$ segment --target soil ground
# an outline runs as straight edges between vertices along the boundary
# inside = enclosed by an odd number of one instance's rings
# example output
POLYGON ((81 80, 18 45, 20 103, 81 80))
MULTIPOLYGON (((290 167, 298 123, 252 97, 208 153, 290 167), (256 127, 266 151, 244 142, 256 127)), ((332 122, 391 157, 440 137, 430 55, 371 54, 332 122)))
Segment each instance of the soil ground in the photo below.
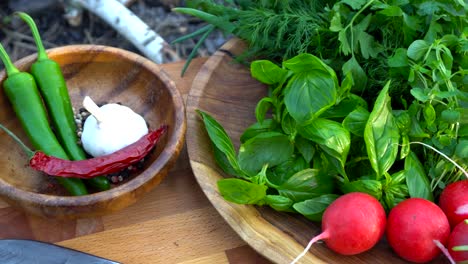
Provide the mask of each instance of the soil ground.
MULTIPOLYGON (((28 27, 19 20, 11 17, 12 12, 20 10, 28 12, 35 20, 46 48, 50 48, 73 44, 98 44, 121 48, 141 54, 133 45, 98 17, 84 10, 80 24, 76 26, 71 26, 65 16, 64 0, 21 0, 0 0, 0 41, 7 51, 13 61, 36 52, 36 47, 33 41, 28 27)), ((194 31, 204 25, 202 21, 170 11, 172 7, 184 6, 184 0, 135 0, 128 7, 152 29, 160 35, 169 43, 181 36, 194 31)), ((172 52, 167 62, 186 59, 195 44, 195 40, 189 40, 179 43, 170 45, 172 52)), ((227 40, 222 33, 217 32, 209 37, 198 51, 198 56, 207 56, 211 54, 227 40)))

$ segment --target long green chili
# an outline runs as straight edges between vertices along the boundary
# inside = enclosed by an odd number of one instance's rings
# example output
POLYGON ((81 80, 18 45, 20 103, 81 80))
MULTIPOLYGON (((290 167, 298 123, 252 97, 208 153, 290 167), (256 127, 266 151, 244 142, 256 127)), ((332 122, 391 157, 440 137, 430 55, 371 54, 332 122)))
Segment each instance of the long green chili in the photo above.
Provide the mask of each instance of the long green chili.
MULTIPOLYGON (((77 128, 74 119, 74 115, 70 98, 64 77, 59 64, 49 58, 42 43, 41 38, 34 20, 28 14, 21 12, 14 13, 19 16, 22 20, 26 22, 30 28, 38 50, 37 61, 31 65, 31 72, 35 79, 38 85, 51 117, 52 124, 56 131, 57 137, 60 142, 72 160, 83 160, 87 158, 82 148, 77 143, 78 139, 76 133, 77 128)), ((106 190, 110 188, 109 181, 103 176, 87 180, 85 181, 90 185, 102 190, 106 190)))
MULTIPOLYGON (((70 159, 65 152, 52 131, 49 125, 46 111, 43 105, 42 100, 34 79, 32 75, 26 72, 22 72, 14 66, 2 45, 0 43, 0 58, 5 66, 6 73, 7 77, 3 83, 4 90, 22 126, 33 146, 36 150, 40 150, 49 155, 65 159, 70 159)), ((80 179, 72 178, 56 178, 72 195, 86 195, 87 191, 83 183, 80 179)))

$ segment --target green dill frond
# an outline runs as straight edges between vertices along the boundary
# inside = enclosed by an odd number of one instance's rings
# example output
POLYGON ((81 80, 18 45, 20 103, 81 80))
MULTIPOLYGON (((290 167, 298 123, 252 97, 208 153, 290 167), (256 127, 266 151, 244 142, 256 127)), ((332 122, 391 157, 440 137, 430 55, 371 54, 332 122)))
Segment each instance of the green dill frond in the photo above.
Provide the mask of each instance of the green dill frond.
POLYGON ((328 28, 328 22, 323 17, 318 15, 316 8, 323 6, 313 1, 260 1, 264 3, 276 2, 272 9, 263 8, 253 8, 246 10, 239 11, 239 16, 237 20, 235 35, 247 41, 252 49, 259 50, 261 55, 263 50, 270 56, 282 59, 289 58, 300 53, 310 52, 311 43, 318 42, 313 39, 319 37, 319 32, 328 28), (279 2, 285 2, 280 5, 279 2), (281 5, 282 9, 277 7, 281 5))

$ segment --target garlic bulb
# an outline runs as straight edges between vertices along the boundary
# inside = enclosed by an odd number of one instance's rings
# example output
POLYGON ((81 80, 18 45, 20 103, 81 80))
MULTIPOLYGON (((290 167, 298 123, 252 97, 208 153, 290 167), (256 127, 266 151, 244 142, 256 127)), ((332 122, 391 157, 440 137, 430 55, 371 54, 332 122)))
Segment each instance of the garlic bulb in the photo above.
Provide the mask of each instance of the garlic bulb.
POLYGON ((136 113, 128 107, 118 104, 107 104, 99 107, 88 97, 84 98, 83 105, 91 114, 86 120, 84 124, 81 139, 84 150, 93 157, 97 157, 113 153, 135 142, 148 133, 148 128, 143 117, 136 113))

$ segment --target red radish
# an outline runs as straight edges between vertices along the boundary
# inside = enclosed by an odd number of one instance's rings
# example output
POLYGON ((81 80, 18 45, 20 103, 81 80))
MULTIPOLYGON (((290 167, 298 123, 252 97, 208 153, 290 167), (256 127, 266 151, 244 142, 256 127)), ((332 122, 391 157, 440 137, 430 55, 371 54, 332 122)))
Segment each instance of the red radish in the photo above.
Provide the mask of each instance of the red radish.
POLYGON ((387 221, 387 240, 394 251, 401 257, 409 261, 420 263, 427 262, 433 259, 441 253, 434 240, 438 241, 443 245, 445 245, 450 234, 450 226, 447 218, 443 211, 434 203, 421 198, 411 198, 401 202, 390 211, 387 221))
POLYGON ((449 238, 447 246, 449 252, 451 256, 454 260, 458 262, 465 261, 468 263, 468 218, 458 224, 453 230, 449 238), (462 248, 463 245, 467 248, 462 248))
POLYGON ((449 184, 442 192, 439 199, 439 205, 444 212, 446 214, 452 228, 453 228, 459 223, 468 218, 468 180, 463 180, 449 184))
POLYGON ((311 240, 304 251, 290 264, 295 263, 309 250, 313 243, 319 240, 324 240, 327 246, 334 251, 340 254, 347 255, 352 255, 361 253, 370 249, 379 241, 385 232, 386 216, 384 209, 377 199, 365 193, 353 192, 341 196, 328 206, 323 215, 322 222, 322 233, 311 240))

